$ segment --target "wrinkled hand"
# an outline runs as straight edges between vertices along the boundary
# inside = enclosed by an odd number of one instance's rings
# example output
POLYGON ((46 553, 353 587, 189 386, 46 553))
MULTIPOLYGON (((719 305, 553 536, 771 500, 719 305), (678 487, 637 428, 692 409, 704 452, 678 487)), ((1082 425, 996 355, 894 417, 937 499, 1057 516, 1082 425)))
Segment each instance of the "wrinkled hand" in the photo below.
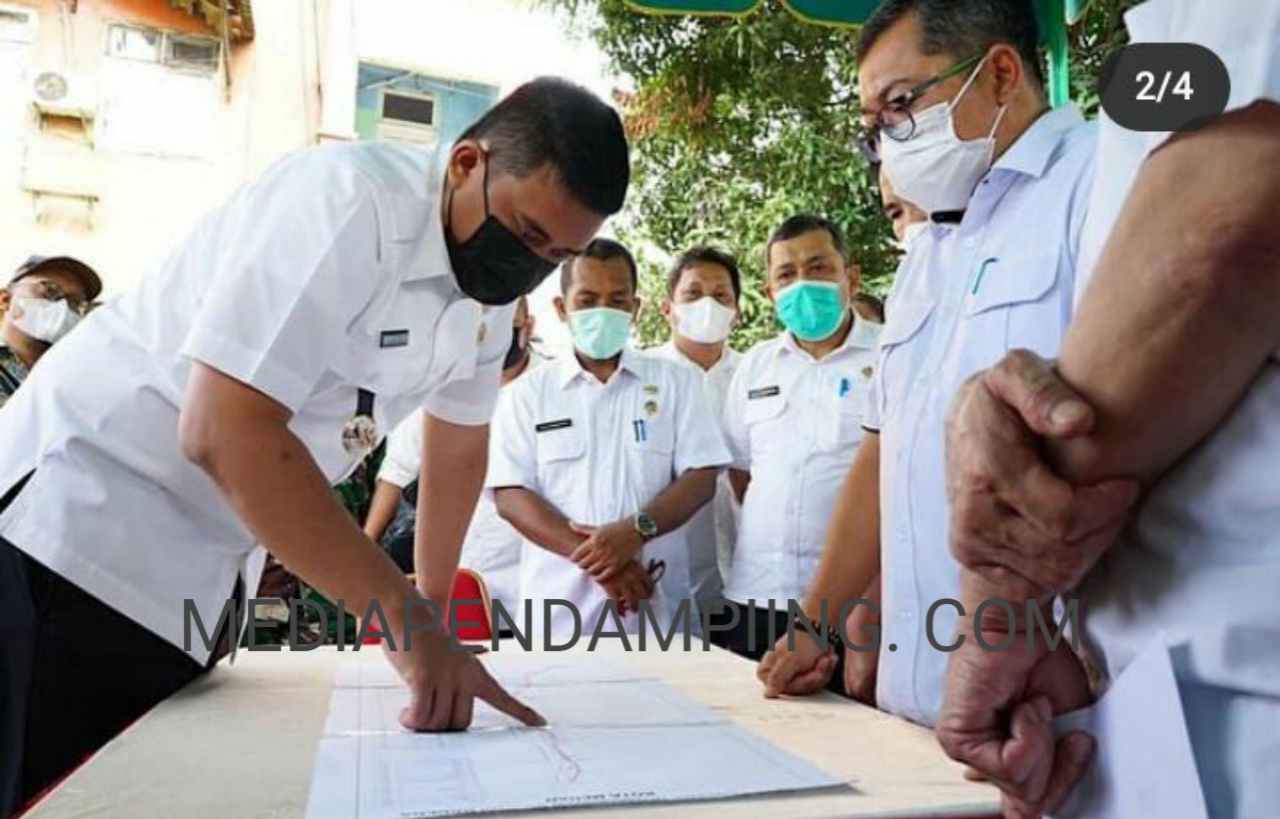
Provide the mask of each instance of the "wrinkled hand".
MULTIPOLYGON (((843 683, 846 696, 874 707, 877 681, 879 649, 858 651, 846 645, 844 652, 843 683)), ((866 646, 874 643, 878 646, 878 628, 880 621, 880 612, 878 606, 859 605, 852 609, 845 621, 844 636, 846 640, 866 646)), ((867 599, 877 600, 878 596, 879 580, 874 583, 875 597, 867 594, 867 599)))
POLYGON ((645 541, 629 519, 597 527, 570 522, 569 527, 576 533, 586 537, 569 558, 598 581, 609 580, 641 553, 645 541))
POLYGON ((608 596, 618 602, 619 614, 625 615, 629 613, 638 611, 640 601, 648 599, 652 596, 655 586, 649 574, 638 561, 633 560, 607 580, 598 581, 608 596))
POLYGON ((836 659, 834 652, 828 645, 815 639, 806 631, 796 628, 793 635, 784 635, 777 640, 773 649, 762 658, 757 668, 757 677, 765 686, 765 698, 777 698, 783 695, 806 696, 822 690, 828 683, 835 669, 836 659), (793 639, 794 649, 788 646, 793 639))
MULTIPOLYGON (((1042 633, 1035 632, 1031 646, 1021 633, 1006 652, 983 649, 968 624, 960 628, 966 642, 950 656, 944 704, 936 728, 938 739, 949 756, 969 766, 967 778, 990 781, 1002 789, 1004 819, 1032 819, 1056 811, 1086 771, 1094 752, 1095 740, 1080 731, 1056 739, 1053 717, 1090 704, 1088 681, 1080 663, 1065 641, 1050 652, 1042 633)), ((989 646, 1000 646, 1008 637, 1004 627, 983 632, 989 646)))
POLYGON ((400 723, 407 730, 428 732, 461 731, 469 727, 472 721, 474 701, 477 697, 528 726, 542 726, 547 723, 538 713, 513 697, 498 684, 472 652, 463 648, 444 633, 414 633, 408 651, 400 644, 393 652, 386 641, 383 645, 384 653, 405 682, 411 693, 410 704, 400 713, 400 723))
POLYGON ((950 547, 955 559, 981 576, 992 591, 1009 600, 1041 599, 1073 589, 1120 533, 1140 492, 1136 480, 1113 480, 1077 488, 1057 477, 1041 453, 1040 437, 1064 439, 1087 435, 1094 425, 1094 411, 1068 388, 1050 363, 1025 350, 1015 350, 992 369, 975 375, 959 390, 947 427, 947 482, 951 515, 950 547))

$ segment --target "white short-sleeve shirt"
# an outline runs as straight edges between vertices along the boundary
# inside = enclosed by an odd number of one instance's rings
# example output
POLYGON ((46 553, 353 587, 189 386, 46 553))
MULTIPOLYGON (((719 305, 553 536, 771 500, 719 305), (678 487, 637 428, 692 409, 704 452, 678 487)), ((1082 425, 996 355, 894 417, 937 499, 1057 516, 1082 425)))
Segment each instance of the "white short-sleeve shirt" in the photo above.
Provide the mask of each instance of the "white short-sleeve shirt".
MULTIPOLYGON (((710 411, 699 378, 689 368, 626 349, 615 373, 605 385, 583 369, 575 356, 568 356, 521 379, 502 392, 493 425, 487 488, 522 487, 538 494, 572 522, 598 526, 633 516, 684 473, 692 469, 724 467, 730 460, 720 429, 710 411)), ((591 634, 608 599, 598 584, 568 559, 526 540, 523 548, 520 586, 523 597, 532 602, 534 634, 541 638, 548 626, 543 617, 544 599, 571 600, 582 618, 582 634, 591 634)), ((667 563, 664 579, 652 604, 665 629, 680 602, 690 600, 691 625, 696 625, 697 610, 691 599, 689 546, 683 526, 648 543, 643 550, 643 560, 660 559, 667 563)), ((563 608, 553 608, 548 632, 558 641, 570 638, 573 628, 572 615, 563 608)), ((637 616, 629 614, 623 624, 630 632, 637 629, 637 616)))
MULTIPOLYGON (((723 576, 730 566, 740 509, 726 470, 718 478, 715 498, 711 504, 699 511, 687 525, 689 543, 693 553, 692 562, 694 595, 698 600, 711 603, 723 596, 723 576)), ((743 356, 726 346, 720 359, 708 371, 687 359, 671 341, 650 351, 653 355, 691 367, 700 376, 711 411, 718 424, 722 422, 724 406, 732 379, 743 356)))
POLYGON ((941 645, 951 644, 957 611, 949 605, 936 609, 929 629, 929 609, 939 600, 959 597, 959 567, 949 553, 947 497, 945 483, 945 419, 957 389, 971 375, 996 363, 1010 348, 1027 348, 1047 357, 1056 357, 1072 311, 1077 248, 1092 179, 1095 133, 1073 106, 1046 112, 1003 154, 976 189, 962 221, 954 227, 931 226, 911 247, 890 295, 868 426, 880 432, 880 464, 882 633, 876 700, 881 708, 922 724, 933 726, 940 708, 948 656, 929 641, 929 633, 941 645))
MULTIPOLYGON (((52 570, 175 645, 183 643, 184 600, 193 600, 206 623, 214 622, 256 542, 206 474, 183 457, 177 428, 193 359, 267 394, 294 413, 289 424, 330 482, 341 481, 363 457, 344 450, 342 429, 356 413, 359 388, 375 394, 373 417, 383 435, 418 406, 453 424, 487 424, 497 395, 501 365, 511 337, 512 307, 486 309, 463 296, 451 271, 441 223, 439 158, 431 152, 409 147, 367 143, 310 149, 285 158, 211 214, 133 290, 94 312, 46 357, 0 416, 0 487, 7 489, 33 471, 34 477, 0 519, 0 534, 52 570)), ((189 653, 201 662, 209 653, 197 638, 189 653)))
MULTIPOLYGON (((1089 650, 1109 679, 1121 673, 1136 654, 1161 632, 1172 648, 1184 712, 1211 816, 1272 817, 1280 804, 1280 478, 1280 363, 1274 358, 1263 367, 1247 392, 1212 434, 1165 475, 1143 500, 1135 521, 1084 582, 1080 609, 1089 650)), ((1230 111, 1261 100, 1280 101, 1280 4, 1271 0, 1238 0, 1225 4, 1170 0, 1151 0, 1126 15, 1132 42, 1195 42, 1215 52, 1227 66, 1231 82, 1230 111)), ((1087 280, 1146 156, 1165 142, 1168 134, 1143 134, 1124 130, 1104 116, 1101 125, 1097 182, 1082 245, 1082 276, 1087 280)))
POLYGON ((733 380, 723 414, 734 468, 752 475, 743 503, 741 521, 725 593, 728 599, 742 603, 755 599, 763 608, 771 598, 783 612, 791 600, 800 601, 816 571, 835 502, 863 435, 863 396, 874 374, 879 326, 857 318, 843 345, 818 361, 802 349, 789 332, 755 346, 744 357, 733 380))
MULTIPOLYGON (((507 611, 514 614, 520 611, 519 574, 521 537, 498 513, 488 493, 482 493, 464 539, 459 565, 476 571, 483 577, 491 599, 502 603, 507 611)), ((425 412, 419 408, 399 424, 388 437, 386 451, 377 478, 402 489, 418 479, 420 473, 425 412)), ((527 368, 519 377, 523 377, 547 360, 532 350, 527 368)))

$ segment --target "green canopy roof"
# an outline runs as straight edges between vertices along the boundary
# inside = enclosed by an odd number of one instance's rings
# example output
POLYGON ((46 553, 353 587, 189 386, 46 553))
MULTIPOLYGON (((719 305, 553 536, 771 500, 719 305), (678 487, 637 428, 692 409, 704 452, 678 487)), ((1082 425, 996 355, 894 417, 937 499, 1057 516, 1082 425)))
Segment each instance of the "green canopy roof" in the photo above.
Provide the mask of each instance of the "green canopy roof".
MULTIPOLYGON (((1082 16, 1089 0, 1034 0, 1042 34, 1042 41, 1049 55, 1050 67, 1049 90, 1050 101, 1056 106, 1070 101, 1067 25, 1076 21, 1082 16)), ((796 16, 810 23, 839 26, 856 26, 865 21, 879 4, 880 0, 782 0, 783 4, 796 16)), ((764 0, 626 0, 628 5, 643 13, 741 16, 754 12, 764 0)))

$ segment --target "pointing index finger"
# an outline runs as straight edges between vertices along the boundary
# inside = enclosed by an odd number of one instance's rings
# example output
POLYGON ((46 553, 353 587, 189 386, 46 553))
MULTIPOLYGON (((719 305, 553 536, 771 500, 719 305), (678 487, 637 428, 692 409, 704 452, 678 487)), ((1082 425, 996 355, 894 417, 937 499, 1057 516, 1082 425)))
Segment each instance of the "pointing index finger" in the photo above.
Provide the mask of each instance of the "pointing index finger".
POLYGON ((536 711, 518 700, 501 687, 501 686, 477 660, 476 665, 480 678, 475 695, 498 710, 530 727, 542 727, 548 724, 546 720, 536 711))

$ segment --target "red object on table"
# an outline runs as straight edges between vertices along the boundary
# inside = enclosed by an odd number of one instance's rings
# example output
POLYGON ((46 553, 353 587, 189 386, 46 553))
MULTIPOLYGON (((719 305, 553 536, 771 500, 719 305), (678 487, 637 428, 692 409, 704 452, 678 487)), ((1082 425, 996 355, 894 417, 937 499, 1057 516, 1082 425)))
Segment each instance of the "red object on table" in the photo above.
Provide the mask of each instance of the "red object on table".
MULTIPOLYGON (((455 575, 450 594, 450 606, 454 619, 459 625, 456 635, 460 640, 488 641, 492 639, 491 601, 483 578, 479 573, 467 568, 460 568, 455 575)), ((381 643, 381 638, 377 636, 368 636, 362 643, 367 645, 381 643)))

